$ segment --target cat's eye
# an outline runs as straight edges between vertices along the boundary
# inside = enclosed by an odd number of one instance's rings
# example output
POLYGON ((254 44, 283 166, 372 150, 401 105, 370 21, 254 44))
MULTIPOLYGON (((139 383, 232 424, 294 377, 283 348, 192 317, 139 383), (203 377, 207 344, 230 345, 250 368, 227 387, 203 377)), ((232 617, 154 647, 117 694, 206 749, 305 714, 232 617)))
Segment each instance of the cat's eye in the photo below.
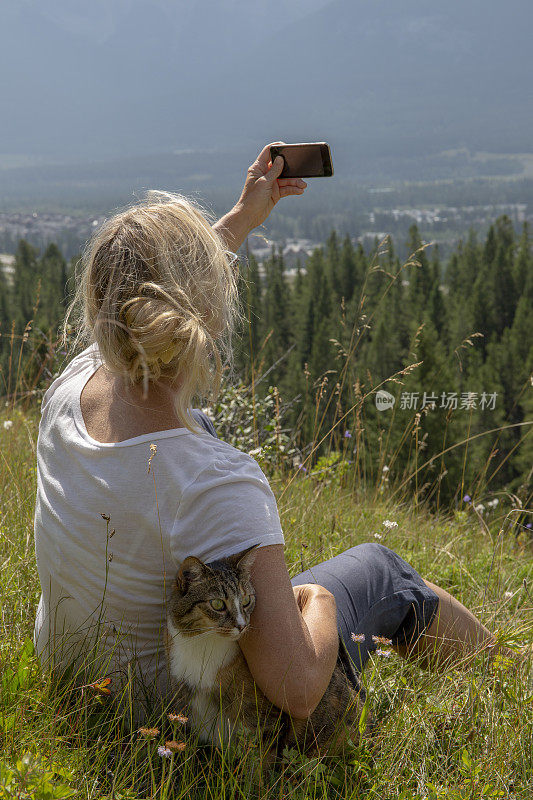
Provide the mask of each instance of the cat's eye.
POLYGON ((218 598, 214 598, 216 599, 209 600, 210 604, 214 610, 221 611, 225 608, 225 603, 222 599, 218 598))
POLYGON ((245 606, 249 605, 251 601, 251 595, 248 594, 244 596, 242 601, 242 605, 245 606))

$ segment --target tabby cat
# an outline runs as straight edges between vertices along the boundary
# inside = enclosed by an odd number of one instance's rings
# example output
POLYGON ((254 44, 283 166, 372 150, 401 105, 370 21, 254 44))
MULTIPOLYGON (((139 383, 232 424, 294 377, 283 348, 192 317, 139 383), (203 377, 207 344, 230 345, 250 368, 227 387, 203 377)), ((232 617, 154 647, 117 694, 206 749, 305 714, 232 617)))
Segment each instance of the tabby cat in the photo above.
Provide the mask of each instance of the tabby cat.
POLYGON ((288 746, 310 754, 338 752, 344 746, 348 732, 353 735, 361 712, 360 694, 348 679, 339 657, 330 682, 319 704, 307 720, 295 720, 270 702, 255 683, 238 644, 238 639, 246 631, 255 603, 254 589, 249 576, 257 544, 240 552, 207 564, 192 555, 180 564, 168 607, 166 644, 169 668, 176 692, 176 709, 188 716, 189 725, 202 742, 218 745, 229 743, 232 730, 238 726, 253 734, 259 730, 266 752, 272 744, 270 763, 288 746))

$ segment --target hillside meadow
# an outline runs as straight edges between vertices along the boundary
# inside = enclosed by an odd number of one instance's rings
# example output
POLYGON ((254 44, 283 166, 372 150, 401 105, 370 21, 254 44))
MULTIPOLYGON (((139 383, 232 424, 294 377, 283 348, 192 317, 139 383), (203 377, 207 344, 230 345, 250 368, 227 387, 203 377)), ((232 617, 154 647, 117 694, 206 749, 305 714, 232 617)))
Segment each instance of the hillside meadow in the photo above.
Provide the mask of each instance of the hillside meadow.
MULTIPOLYGON (((168 759, 156 750, 165 743, 164 725, 155 718, 150 736, 128 730, 114 708, 105 675, 89 687, 55 686, 40 668, 31 643, 34 617, 40 591, 33 546, 33 507, 35 491, 35 450, 38 422, 36 408, 8 405, 0 412, 0 527, 1 593, 0 798, 82 798, 86 800, 131 800, 145 798, 287 798, 404 798, 423 799, 509 798, 527 800, 533 792, 533 685, 530 656, 520 666, 499 656, 490 667, 480 655, 472 666, 425 671, 395 655, 372 656, 363 677, 369 696, 351 746, 343 759, 310 759, 288 750, 276 772, 269 776, 261 774, 255 740, 242 738, 231 753, 200 746, 174 727, 169 736, 180 744, 168 759)), ((318 468, 271 472, 286 539, 286 556, 291 576, 356 544, 373 540, 394 549, 428 579, 452 592, 512 649, 517 651, 533 641, 533 567, 530 531, 508 496, 484 511, 466 501, 447 513, 433 514, 383 479, 365 489, 344 459, 332 460, 318 468)))

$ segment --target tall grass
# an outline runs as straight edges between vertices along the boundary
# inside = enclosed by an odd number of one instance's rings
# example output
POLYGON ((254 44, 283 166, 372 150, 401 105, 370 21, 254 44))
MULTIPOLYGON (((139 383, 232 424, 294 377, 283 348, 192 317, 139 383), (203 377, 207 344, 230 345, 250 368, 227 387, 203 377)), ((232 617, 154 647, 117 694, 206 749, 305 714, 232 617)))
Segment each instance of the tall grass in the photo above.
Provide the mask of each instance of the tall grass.
MULTIPOLYGON (((481 654, 470 668, 420 669, 415 663, 392 657, 372 656, 364 676, 370 712, 376 723, 370 732, 361 718, 362 738, 343 759, 309 759, 291 750, 273 775, 262 774, 255 739, 242 737, 231 752, 208 748, 181 734, 179 724, 154 716, 139 733, 118 710, 103 674, 89 684, 55 683, 40 668, 30 641, 40 591, 33 546, 33 522, 38 401, 43 387, 59 369, 62 357, 51 336, 36 339, 29 324, 21 340, 11 333, 10 373, 4 377, 5 404, 0 411, 0 528, 1 590, 0 797, 155 798, 311 798, 529 798, 533 789, 533 685, 530 660, 518 671, 511 662, 498 656, 489 669, 481 654), (168 757, 157 752, 170 739, 185 745, 168 757)), ((415 480, 423 455, 417 435, 417 419, 410 420, 403 435, 412 441, 414 468, 392 480, 394 457, 383 433, 376 448, 366 440, 363 403, 365 396, 351 371, 352 345, 333 386, 325 375, 311 390, 315 422, 309 446, 296 448, 294 432, 283 429, 283 404, 275 391, 261 401, 255 388, 263 373, 257 364, 251 387, 227 388, 217 408, 220 428, 235 445, 254 452, 271 477, 287 542, 286 557, 291 576, 361 542, 378 541, 399 553, 427 579, 450 591, 477 615, 508 647, 517 648, 533 641, 532 605, 533 582, 532 545, 524 521, 528 498, 501 495, 501 502, 483 514, 469 502, 431 513, 415 480), (343 409, 338 401, 343 380, 354 387, 351 405, 343 409), (325 427, 325 409, 333 404, 336 410, 333 424, 325 427), (343 436, 349 419, 350 438, 343 436)), ((478 465, 479 476, 487 472, 487 465, 478 465)))

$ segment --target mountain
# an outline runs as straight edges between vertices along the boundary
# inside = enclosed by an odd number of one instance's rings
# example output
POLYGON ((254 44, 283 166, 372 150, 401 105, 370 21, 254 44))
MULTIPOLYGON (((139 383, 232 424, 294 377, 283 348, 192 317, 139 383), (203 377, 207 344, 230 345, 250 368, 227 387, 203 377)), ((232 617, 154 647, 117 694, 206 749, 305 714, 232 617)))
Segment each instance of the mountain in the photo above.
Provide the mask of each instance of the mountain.
POLYGON ((154 153, 191 148, 240 149, 278 138, 286 141, 327 140, 334 146, 337 166, 345 167, 357 159, 379 156, 424 154, 457 147, 508 152, 530 151, 530 131, 533 120, 531 74, 533 49, 530 44, 533 5, 526 0, 334 0, 90 0, 3 0, 0 9, 0 105, 4 116, 0 132, 0 155, 28 154, 51 162, 154 153))

